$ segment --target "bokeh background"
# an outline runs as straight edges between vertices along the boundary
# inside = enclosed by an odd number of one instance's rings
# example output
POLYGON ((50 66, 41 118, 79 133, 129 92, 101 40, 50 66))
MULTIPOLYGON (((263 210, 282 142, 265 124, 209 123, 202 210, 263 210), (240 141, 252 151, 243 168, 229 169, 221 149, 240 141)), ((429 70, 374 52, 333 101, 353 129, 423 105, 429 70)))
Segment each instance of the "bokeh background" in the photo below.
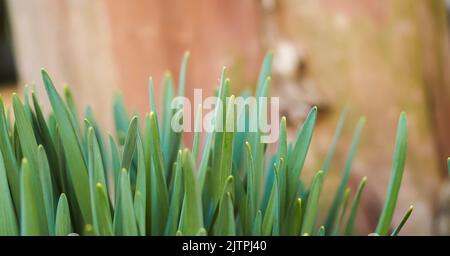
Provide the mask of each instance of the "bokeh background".
POLYGON ((227 66, 233 89, 237 93, 247 88, 254 88, 263 56, 269 49, 274 52, 272 95, 281 97, 282 114, 287 116, 291 133, 301 124, 311 106, 318 105, 319 118, 304 173, 306 180, 320 167, 342 110, 347 106, 351 109, 350 118, 345 127, 323 196, 323 209, 328 206, 343 168, 353 129, 359 116, 366 115, 367 121, 361 144, 353 164, 351 185, 354 189, 362 176, 368 176, 368 182, 358 217, 358 234, 366 234, 374 229, 385 196, 393 153, 397 117, 402 110, 408 113, 409 141, 407 164, 394 222, 398 222, 411 203, 416 208, 403 233, 413 235, 450 234, 450 189, 445 161, 450 154, 450 49, 448 8, 450 4, 443 0, 414 1, 406 0, 132 0, 0 0, 0 92, 7 105, 13 91, 21 92, 26 84, 34 85, 43 101, 47 103, 39 74, 42 66, 48 70, 59 88, 68 83, 82 112, 88 103, 105 129, 112 130, 112 103, 114 95, 121 90, 128 108, 142 115, 149 110, 148 79, 151 75, 155 82, 156 95, 162 96, 162 80, 167 69, 177 78, 183 52, 188 49, 191 54, 187 79, 187 95, 191 97, 193 88, 203 88, 205 96, 212 95, 222 66, 227 66))

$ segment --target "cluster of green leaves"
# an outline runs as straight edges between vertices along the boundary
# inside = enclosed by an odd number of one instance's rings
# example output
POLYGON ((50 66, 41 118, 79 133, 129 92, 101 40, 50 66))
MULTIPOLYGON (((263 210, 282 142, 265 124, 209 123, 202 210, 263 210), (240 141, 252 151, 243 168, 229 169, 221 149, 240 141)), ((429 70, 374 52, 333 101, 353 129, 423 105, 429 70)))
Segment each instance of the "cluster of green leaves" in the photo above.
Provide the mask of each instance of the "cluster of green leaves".
MULTIPOLYGON (((300 178, 311 141, 317 117, 317 107, 312 108, 304 123, 298 130, 296 138, 293 142, 287 142, 286 118, 281 118, 279 139, 276 153, 270 155, 267 151, 268 145, 260 142, 261 132, 244 132, 214 131, 206 134, 204 145, 200 148, 200 133, 195 133, 191 151, 182 142, 182 133, 171 129, 171 118, 181 114, 181 109, 171 109, 170 104, 174 96, 184 96, 188 55, 184 56, 176 95, 170 74, 166 75, 164 82, 164 103, 161 118, 157 116, 152 81, 149 86, 151 111, 141 124, 137 116, 129 116, 120 97, 115 100, 114 112, 117 135, 105 137, 88 107, 83 123, 79 121, 76 107, 71 93, 66 87, 63 96, 59 95, 46 71, 42 70, 42 79, 53 110, 46 119, 34 91, 26 92, 23 102, 14 94, 12 111, 5 111, 4 105, 0 101, 0 235, 66 235, 73 232, 88 235, 353 235, 357 210, 367 179, 363 178, 351 201, 348 185, 352 163, 365 121, 363 117, 357 124, 342 178, 324 224, 318 225, 319 199, 348 111, 344 112, 338 124, 334 138, 321 170, 317 172, 309 185, 300 178)), ((392 220, 405 164, 407 133, 405 113, 399 119, 392 173, 384 207, 375 232, 380 235, 397 234, 411 213, 412 207, 397 228, 390 232, 392 220)), ((236 116, 232 110, 234 98, 230 93, 230 83, 223 69, 217 96, 227 103, 223 108, 215 107, 215 123, 234 124, 236 120, 247 122, 262 116, 236 116)), ((271 61, 272 56, 269 52, 263 63, 257 86, 256 97, 269 97, 271 61)), ((201 120, 197 111, 196 126, 200 125, 201 120)), ((266 112, 258 110, 259 115, 266 112)))

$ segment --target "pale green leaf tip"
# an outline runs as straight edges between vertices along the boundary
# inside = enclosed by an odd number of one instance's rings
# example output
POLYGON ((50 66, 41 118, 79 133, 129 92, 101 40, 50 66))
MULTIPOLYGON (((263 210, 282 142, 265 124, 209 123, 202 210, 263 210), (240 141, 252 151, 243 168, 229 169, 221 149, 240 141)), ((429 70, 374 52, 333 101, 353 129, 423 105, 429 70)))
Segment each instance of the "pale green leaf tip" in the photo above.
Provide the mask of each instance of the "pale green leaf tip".
POLYGON ((164 77, 167 78, 171 76, 171 71, 169 70, 165 70, 164 73, 164 77))
POLYGON ((93 230, 93 228, 92 224, 86 224, 84 228, 84 229, 86 233, 91 233, 93 230))
POLYGON ((403 112, 405 111, 401 112, 400 117, 400 119, 404 121, 405 123, 407 120, 407 116, 405 112, 403 112))
POLYGON ((361 116, 359 122, 363 124, 365 124, 367 120, 367 117, 365 116, 361 116))
POLYGON ((362 179, 361 183, 365 184, 367 181, 367 176, 364 176, 362 179))

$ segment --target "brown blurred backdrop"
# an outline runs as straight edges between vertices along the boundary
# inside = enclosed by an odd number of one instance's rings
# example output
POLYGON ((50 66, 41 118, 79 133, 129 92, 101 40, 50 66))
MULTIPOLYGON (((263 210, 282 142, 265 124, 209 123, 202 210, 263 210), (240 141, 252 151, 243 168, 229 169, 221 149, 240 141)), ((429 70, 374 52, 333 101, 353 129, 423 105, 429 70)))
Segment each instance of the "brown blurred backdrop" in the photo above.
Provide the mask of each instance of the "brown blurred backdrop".
POLYGON ((272 95, 281 96, 282 113, 287 116, 292 131, 301 123, 310 106, 319 105, 319 118, 307 164, 306 177, 318 168, 330 143, 337 120, 345 105, 349 105, 352 110, 331 171, 332 177, 326 184, 324 206, 330 202, 326 194, 332 193, 343 166, 351 138, 352 129, 360 115, 366 115, 368 122, 353 167, 352 184, 354 188, 363 176, 368 175, 368 187, 363 198, 363 206, 359 215, 360 234, 365 234, 374 228, 385 194, 392 159, 397 117, 402 110, 407 111, 409 124, 409 147, 407 165, 396 214, 395 221, 399 220, 410 204, 414 204, 415 210, 405 229, 406 234, 435 234, 449 232, 450 205, 448 196, 441 192, 447 184, 446 160, 450 152, 450 64, 450 47, 447 8, 444 0, 419 1, 401 0, 243 0, 134 0, 130 1, 108 0, 5 0, 1 0, 2 34, 11 34, 1 39, 1 49, 12 49, 11 54, 2 51, 1 82, 18 86, 0 86, 4 100, 10 99, 10 90, 20 90, 24 84, 36 82, 37 91, 45 98, 39 75, 40 68, 45 67, 59 87, 68 82, 80 107, 90 104, 104 128, 112 129, 112 100, 115 92, 123 91, 128 108, 142 114, 148 110, 148 77, 152 75, 156 83, 156 95, 162 95, 161 83, 165 71, 170 69, 177 78, 183 51, 189 50, 191 55, 188 71, 187 94, 192 95, 192 88, 203 88, 205 96, 213 93, 221 67, 226 66, 235 92, 255 85, 258 70, 265 52, 271 48, 275 53, 272 95))

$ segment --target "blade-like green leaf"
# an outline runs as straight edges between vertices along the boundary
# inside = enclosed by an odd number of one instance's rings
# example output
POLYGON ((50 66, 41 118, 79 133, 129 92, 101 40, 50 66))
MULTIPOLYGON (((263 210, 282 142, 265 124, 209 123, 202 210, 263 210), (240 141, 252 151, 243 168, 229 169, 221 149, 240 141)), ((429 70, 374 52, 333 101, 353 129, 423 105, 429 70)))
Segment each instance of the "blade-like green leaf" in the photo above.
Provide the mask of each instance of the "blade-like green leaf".
MULTIPOLYGON (((286 193, 287 175, 286 160, 288 159, 287 152, 287 131, 286 118, 283 116, 280 123, 279 139, 278 144, 277 159, 277 163, 280 169, 279 174, 279 178, 278 182, 279 186, 280 204, 280 214, 283 219, 286 213, 288 207, 286 204, 286 193)), ((284 229, 284 224, 283 227, 284 229)))
POLYGON ((125 141, 122 160, 121 163, 121 168, 126 168, 124 169, 130 170, 134 154, 136 147, 136 140, 138 132, 138 119, 135 115, 131 120, 129 125, 128 130, 125 141))
POLYGON ((14 207, 9 188, 8 183, 5 167, 2 154, 0 154, 0 217, 0 236, 17 236, 19 233, 18 225, 14 207))
POLYGON ((80 133, 81 126, 79 121, 79 117, 77 109, 72 93, 67 85, 65 85, 63 91, 66 102, 69 115, 71 121, 78 138, 81 138, 81 131, 80 133))
POLYGON ((145 162, 146 170, 146 182, 147 186, 146 191, 146 234, 151 234, 152 226, 151 221, 152 217, 151 213, 152 209, 152 202, 151 204, 152 196, 152 190, 151 188, 152 182, 151 180, 153 171, 152 170, 154 167, 152 161, 153 154, 152 151, 152 147, 153 140, 152 135, 150 115, 146 113, 145 119, 143 139, 142 143, 143 145, 145 162))
MULTIPOLYGON (((341 204, 344 193, 349 181, 352 163, 357 149, 366 120, 366 117, 361 117, 359 120, 354 132, 350 149, 347 159, 342 177, 338 188, 335 194, 326 222, 325 227, 333 227, 336 220, 340 204, 341 204)), ((326 230, 330 231, 329 228, 326 230)))
POLYGON ((278 183, 278 175, 277 171, 279 170, 275 169, 275 177, 269 201, 266 209, 264 215, 262 226, 262 235, 266 236, 269 235, 278 235, 279 229, 277 230, 279 226, 279 195, 278 190, 279 192, 278 183))
POLYGON ((247 140, 245 144, 246 145, 249 167, 251 167, 247 169, 247 183, 246 204, 246 208, 245 223, 248 227, 246 228, 250 230, 250 227, 253 227, 254 223, 253 224, 257 208, 257 195, 255 189, 255 182, 256 184, 255 177, 254 162, 251 150, 251 147, 247 140))
POLYGON ((54 192, 50 170, 46 153, 42 145, 39 145, 38 150, 39 175, 40 177, 43 195, 45 209, 48 222, 48 226, 49 234, 53 236, 53 232, 55 229, 54 224, 55 216, 55 207, 54 203, 56 202, 54 196, 54 192))
POLYGON ((193 161, 190 152, 187 150, 183 150, 183 165, 185 193, 183 201, 182 210, 180 219, 179 230, 185 235, 195 235, 199 229, 204 227, 203 220, 202 206, 199 188, 197 185, 196 177, 194 171, 193 161))
POLYGON ((287 218, 286 217, 287 231, 287 235, 296 236, 300 235, 300 233, 302 221, 303 216, 301 215, 303 214, 302 207, 302 202, 301 198, 298 198, 296 202, 293 206, 293 210, 290 211, 287 218))
POLYGON ((173 235, 176 233, 178 226, 180 216, 184 193, 182 175, 182 159, 183 155, 181 150, 179 150, 175 169, 174 180, 172 185, 173 187, 171 197, 167 223, 165 229, 165 235, 173 235))
MULTIPOLYGON (((267 144, 263 143, 261 139, 263 134, 259 130, 256 132, 249 132, 249 141, 252 147, 252 151, 254 159, 255 169, 255 190, 257 195, 261 194, 262 184, 262 180, 264 173, 265 163, 264 158, 267 144)), ((250 123, 259 123, 263 120, 267 119, 267 109, 262 108, 267 106, 261 106, 259 99, 262 97, 269 97, 270 86, 271 78, 267 76, 259 92, 257 92, 257 110, 258 114, 256 116, 250 115, 250 123)), ((272 182, 269 182, 270 186, 272 186, 272 182)), ((258 91, 260 88, 258 84, 258 91)), ((272 191, 269 189, 265 191, 272 191)))
MULTIPOLYGON (((173 82, 172 77, 170 72, 166 72, 164 78, 164 90, 163 111, 163 127, 162 134, 159 135, 162 136, 162 141, 164 145, 168 144, 169 142, 169 138, 172 131, 171 130, 171 121, 173 113, 173 109, 171 107, 172 100, 174 96, 173 82)), ((151 111, 155 111, 157 110, 153 110, 151 111)))
POLYGON ((124 97, 120 94, 116 94, 114 101, 113 107, 114 115, 115 126, 118 139, 119 139, 119 144, 122 145, 124 144, 126 135, 129 123, 129 119, 125 106, 123 98, 124 97))
POLYGON ((70 178, 73 182, 73 188, 75 192, 75 196, 81 212, 84 223, 90 223, 92 219, 90 207, 89 189, 88 191, 89 184, 87 167, 80 148, 77 136, 70 120, 70 117, 61 98, 58 94, 50 78, 45 70, 42 70, 42 75, 46 90, 56 118, 59 127, 61 131, 60 133, 68 168, 70 178))
POLYGON ((150 123, 152 139, 151 151, 152 155, 153 164, 153 168, 151 168, 151 183, 150 185, 152 198, 151 199, 152 208, 151 213, 151 229, 152 235, 163 234, 164 226, 166 222, 169 205, 167 187, 164 172, 163 158, 160 145, 159 133, 157 129, 155 116, 153 112, 150 112, 150 123))
POLYGON ((118 184, 120 172, 120 160, 118 147, 114 139, 110 133, 108 136, 108 138, 110 146, 111 157, 112 163, 112 170, 114 178, 114 184, 116 185, 115 188, 117 189, 119 182, 118 184))
MULTIPOLYGON (((94 116, 92 109, 88 106, 86 109, 85 114, 85 118, 93 128, 97 139, 100 151, 102 158, 103 165, 105 170, 105 176, 109 176, 114 175, 114 174, 107 171, 111 168, 108 155, 108 152, 106 148, 101 130, 99 125, 95 119, 94 116)), ((109 183, 113 181, 113 179, 108 179, 107 185, 108 187, 106 188, 110 188, 109 183)))
POLYGON ((272 62, 273 55, 272 52, 268 52, 265 57, 260 69, 260 71, 257 86, 257 92, 256 94, 258 97, 262 95, 264 89, 263 88, 267 78, 271 76, 272 62))
MULTIPOLYGON (((161 131, 159 124, 158 115, 157 113, 156 102, 155 96, 153 90, 153 79, 151 76, 149 79, 149 89, 150 107, 150 111, 155 113, 155 117, 158 130, 161 131)), ((160 135, 161 136, 162 136, 161 132, 160 135)))
MULTIPOLYGON (((30 170, 30 179, 34 198, 37 207, 39 222, 45 226, 41 226, 43 234, 48 234, 49 230, 49 226, 48 219, 53 220, 52 216, 47 216, 47 212, 53 212, 53 209, 49 209, 50 205, 49 203, 44 206, 44 198, 43 185, 51 185, 51 181, 49 184, 43 184, 42 177, 46 177, 46 175, 42 175, 38 159, 38 148, 35 136, 34 135, 33 129, 23 105, 17 95, 13 95, 13 103, 14 113, 19 140, 27 143, 21 143, 21 148, 24 156, 30 164, 27 164, 30 170)), ((52 226, 50 230, 54 230, 52 226)), ((53 200, 50 197, 49 200, 53 200)))
POLYGON ((213 193, 214 205, 216 205, 219 200, 222 196, 221 192, 222 186, 226 182, 227 178, 231 175, 232 169, 233 140, 234 138, 234 127, 235 117, 234 115, 235 111, 234 100, 234 96, 231 96, 227 104, 225 126, 227 126, 226 131, 222 132, 224 133, 218 132, 216 134, 216 139, 214 157, 213 167, 212 184, 214 188, 213 193), (233 126, 229 128, 228 126, 233 126))
POLYGON ((187 66, 190 54, 188 51, 186 52, 185 52, 183 57, 179 79, 178 95, 180 96, 184 96, 185 93, 186 81, 187 66))
POLYGON ((340 235, 341 229, 343 224, 344 218, 346 214, 348 204, 350 196, 351 189, 349 188, 347 188, 344 194, 342 203, 340 207, 340 212, 338 220, 335 222, 332 233, 334 235, 340 235))
MULTIPOLYGON (((209 132, 207 134, 204 146, 201 160, 199 168, 199 172, 198 177, 200 185, 200 191, 203 191, 204 186, 205 182, 206 174, 208 167, 213 139, 215 132, 209 132)), ((222 68, 222 70, 220 80, 220 85, 219 89, 218 98, 221 99, 224 97, 225 93, 225 68, 222 68)), ((220 104, 217 104, 214 109, 214 114, 215 120, 219 119, 217 117, 219 113, 220 110, 221 112, 220 104)), ((216 129, 216 125, 214 122, 212 125, 213 131, 217 130, 216 129)))
POLYGON ((232 236, 236 235, 236 233, 235 226, 236 228, 235 220, 233 203, 232 196, 230 192, 227 192, 224 198, 222 203, 219 208, 218 220, 220 220, 220 224, 217 226, 221 226, 221 228, 216 230, 215 234, 217 235, 228 236, 232 236))
POLYGON ((201 128, 202 124, 202 104, 199 104, 197 107, 195 117, 194 137, 193 141, 192 150, 193 153, 192 153, 194 160, 197 160, 199 147, 200 133, 201 128))
POLYGON ((313 107, 309 113, 302 127, 298 132, 294 148, 293 146, 292 153, 288 157, 287 192, 287 202, 291 203, 296 196, 298 187, 299 179, 311 141, 315 125, 317 118, 317 107, 313 107))
POLYGON ((397 236, 403 227, 404 225, 407 221, 412 213, 413 209, 413 206, 410 206, 409 208, 402 218, 400 222, 394 230, 391 235, 392 236, 397 236))
POLYGON ((233 188, 234 178, 233 176, 229 176, 225 182, 222 191, 222 196, 218 207, 217 216, 214 221, 212 232, 213 235, 228 235, 235 234, 234 216, 233 203, 231 197, 231 192, 233 188), (231 210, 231 215, 229 214, 231 210), (234 225, 231 227, 232 223, 234 225), (230 204, 231 201, 231 206, 230 204))
POLYGON ((46 231, 48 227, 46 222, 42 222, 40 216, 39 207, 41 207, 36 199, 37 195, 33 189, 33 178, 30 171, 28 160, 24 158, 22 162, 21 175, 21 198, 20 225, 21 235, 28 236, 42 235, 46 235, 48 233, 46 231))
POLYGON ((357 213, 362 193, 366 183, 368 177, 364 177, 360 183, 358 187, 357 191, 351 205, 350 212, 347 222, 345 230, 345 236, 349 236, 353 235, 353 233, 355 225, 357 213))
POLYGON ((328 150, 322 168, 325 174, 327 174, 330 165, 335 153, 338 141, 341 136, 342 131, 345 123, 347 119, 349 113, 349 109, 350 108, 346 107, 340 117, 333 137, 331 145, 328 150))
POLYGON ((302 229, 301 234, 312 234, 316 220, 319 206, 319 200, 321 189, 323 182, 323 173, 324 172, 320 171, 314 176, 309 195, 307 204, 305 210, 304 219, 302 225, 302 229))
POLYGON ((109 202, 107 196, 107 192, 102 184, 103 183, 98 182, 95 187, 95 190, 93 198, 96 198, 95 202, 98 204, 93 207, 94 225, 94 232, 97 232, 97 234, 105 236, 109 236, 113 235, 113 224, 109 202))
POLYGON ((147 183, 146 170, 143 146, 139 135, 138 133, 137 140, 137 169, 136 188, 134 196, 134 205, 136 217, 139 233, 141 235, 146 235, 146 197, 147 193, 146 191, 147 187, 147 183))
POLYGON ((51 174, 53 178, 52 181, 57 192, 65 190, 65 180, 63 179, 64 175, 61 173, 62 169, 59 164, 58 154, 56 151, 55 144, 51 135, 50 131, 46 122, 38 100, 35 92, 33 90, 32 95, 33 103, 36 115, 36 118, 39 129, 40 134, 43 141, 43 145, 47 154, 48 162, 51 174))
POLYGON ((133 205, 132 195, 130 185, 129 175, 125 169, 122 169, 120 181, 121 190, 120 197, 121 195, 120 205, 122 214, 121 215, 122 228, 121 233, 115 235, 132 236, 136 236, 139 234, 133 205))
POLYGON ((20 189, 19 182, 20 184, 19 168, 14 153, 14 149, 12 145, 11 145, 9 128, 8 127, 8 120, 5 116, 5 111, 3 101, 0 95, 0 153, 2 154, 10 191, 14 207, 15 205, 15 211, 19 213, 20 199, 20 189))
POLYGON ((95 132, 93 127, 88 127, 88 154, 89 158, 88 163, 90 191, 90 198, 93 220, 93 233, 99 235, 112 235, 113 233, 112 229, 111 212, 108 197, 108 193, 106 189, 106 179, 103 164, 99 147, 95 132))
POLYGON ((405 113, 401 113, 398 123, 394 156, 393 164, 385 202, 383 208, 376 230, 379 235, 387 235, 391 226, 392 219, 394 212, 399 192, 404 169, 406 159, 407 143, 407 121, 405 113))
POLYGON ((60 196, 58 203, 56 213, 55 227, 55 231, 54 231, 56 236, 65 236, 73 232, 72 225, 70 217, 70 213, 68 204, 67 199, 64 193, 60 196))
POLYGON ((261 236, 262 234, 262 212, 259 210, 258 209, 254 222, 253 221, 252 235, 255 236, 261 236))

